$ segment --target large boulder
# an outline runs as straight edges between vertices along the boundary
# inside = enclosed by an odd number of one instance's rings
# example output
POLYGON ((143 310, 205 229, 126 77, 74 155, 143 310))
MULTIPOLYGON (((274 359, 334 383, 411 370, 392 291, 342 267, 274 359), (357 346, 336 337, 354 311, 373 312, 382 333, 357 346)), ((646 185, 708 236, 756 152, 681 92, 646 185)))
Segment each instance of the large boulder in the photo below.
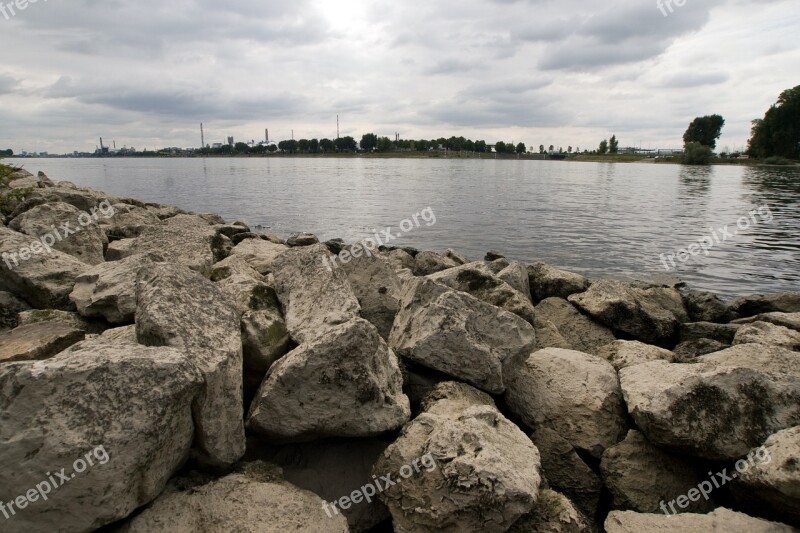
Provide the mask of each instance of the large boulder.
POLYGON ((733 460, 739 458, 777 431, 800 424, 800 354, 780 348, 757 345, 741 345, 698 358, 698 364, 671 364, 663 360, 625 368, 620 373, 621 384, 629 411, 639 428, 653 444, 682 453, 711 460, 733 460))
POLYGON ((19 324, 18 313, 31 309, 27 304, 8 292, 0 291, 0 330, 16 327, 19 324))
MULTIPOLYGON (((18 216, 10 222, 9 227, 37 239, 49 239, 51 248, 72 256, 89 265, 95 265, 104 262, 104 247, 109 244, 105 234, 91 215, 65 203, 53 203, 40 205, 18 216)), ((98 216, 98 221, 103 218, 98 216)))
POLYGON ((136 328, 138 342, 148 346, 169 346, 181 349, 200 370, 205 380, 204 392, 194 406, 200 461, 222 467, 235 463, 244 454, 245 442, 243 422, 242 348, 239 317, 219 287, 182 265, 152 263, 139 270, 136 285, 136 328))
POLYGON ((554 348, 549 348, 533 353, 515 373, 509 381, 505 398, 508 408, 533 429, 544 427, 553 429, 577 448, 599 459, 605 450, 622 439, 625 432, 625 410, 617 374, 611 364, 598 357, 579 352, 554 348))
POLYGON ((98 222, 100 227, 108 237, 116 239, 138 237, 147 226, 158 225, 163 224, 157 214, 146 208, 123 203, 118 203, 113 205, 114 212, 113 216, 102 219, 98 222))
POLYGON ((85 263, 67 254, 53 250, 49 253, 42 247, 37 249, 42 253, 36 253, 29 237, 4 227, 0 227, 0 253, 3 257, 0 261, 0 290, 4 290, 38 308, 51 309, 74 310, 74 305, 68 298, 73 289, 76 278, 88 267, 85 263))
POLYGON ((44 322, 20 326, 6 333, 0 333, 0 363, 48 359, 85 338, 85 332, 62 323, 56 322, 44 322))
POLYGON ((573 305, 563 298, 552 297, 542 300, 536 307, 536 315, 538 320, 545 320, 554 324, 560 334, 569 344, 572 349, 589 353, 594 353, 598 349, 616 340, 611 330, 579 312, 573 305))
POLYGON ((722 532, 739 533, 796 533, 795 529, 787 525, 755 518, 748 515, 723 508, 719 508, 708 514, 695 514, 685 513, 673 515, 636 513, 632 511, 615 511, 610 513, 605 523, 605 533, 671 533, 675 532, 690 533, 722 532))
POLYGON ((710 339, 728 345, 732 344, 736 334, 741 327, 741 324, 719 324, 707 322, 699 322, 695 323, 686 323, 680 325, 680 343, 684 342, 703 339, 710 339))
POLYGON ((675 354, 668 350, 636 341, 628 341, 618 340, 594 350, 595 354, 611 363, 617 371, 630 366, 658 360, 665 360, 673 363, 675 354))
POLYGON ((410 418, 410 407, 408 399, 402 392, 402 377, 397 359, 373 326, 364 320, 359 318, 336 327, 295 349, 272 366, 252 404, 248 419, 248 428, 277 442, 302 442, 328 437, 369 437, 401 428, 410 418))
POLYGON ((765 313, 779 312, 788 313, 795 313, 800 312, 800 292, 786 292, 777 294, 761 295, 755 295, 739 298, 730 303, 730 309, 740 317, 743 318, 765 313))
POLYGON ((219 479, 205 483, 179 478, 151 505, 119 528, 119 533, 173 533, 224 532, 251 533, 271 532, 348 533, 347 521, 342 515, 326 514, 325 507, 326 503, 318 496, 282 480, 278 470, 264 465, 249 465, 244 473, 235 473, 219 479))
POLYGON ((748 454, 748 459, 753 458, 752 462, 740 460, 748 465, 740 470, 737 463, 738 477, 732 485, 733 494, 745 508, 757 510, 768 509, 770 514, 785 522, 800 528, 800 459, 798 455, 800 448, 800 426, 796 426, 771 435, 762 446, 748 454))
POLYGON ((594 318, 611 329, 622 332, 645 343, 668 347, 673 344, 679 322, 674 313, 664 305, 676 302, 666 297, 664 291, 674 291, 682 305, 680 295, 673 289, 659 289, 659 292, 654 292, 632 286, 618 281, 602 280, 592 284, 587 292, 570 296, 569 301, 594 318))
POLYGON ((588 279, 580 275, 555 268, 542 262, 538 262, 528 267, 528 274, 532 297, 534 302, 538 302, 553 297, 561 298, 565 299, 574 294, 584 292, 589 289, 590 283, 588 279))
POLYGON ((457 262, 450 258, 431 251, 425 251, 417 254, 414 258, 414 263, 413 272, 415 276, 426 276, 458 266, 457 262))
POLYGON ((691 322, 708 322, 717 323, 726 322, 733 316, 728 307, 719 297, 712 293, 708 292, 690 291, 683 295, 683 301, 690 318, 691 322))
POLYGON ((425 402, 424 412, 406 427, 397 441, 389 447, 373 469, 376 478, 389 476, 396 484, 386 487, 380 496, 391 511, 395 532, 437 531, 458 533, 467 531, 504 532, 521 516, 532 510, 537 498, 541 481, 539 453, 530 440, 497 410, 490 396, 466 385, 448 382, 438 385, 425 402))
POLYGON ((71 327, 85 332, 88 334, 99 334, 108 329, 108 324, 102 320, 98 320, 86 319, 76 312, 55 310, 27 310, 19 313, 19 325, 23 325, 34 324, 44 322, 57 322, 65 324, 71 327))
POLYGON ((535 342, 534 328, 520 317, 483 302, 468 294, 450 289, 429 279, 414 279, 405 283, 401 297, 401 309, 396 318, 390 337, 389 344, 399 356, 465 381, 488 392, 499 394, 505 390, 507 375, 532 352, 535 342))
POLYGON ((523 318, 531 324, 535 322, 534 308, 529 298, 498 277, 483 263, 471 263, 466 265, 456 267, 427 276, 432 280, 456 290, 465 292, 489 304, 502 308, 523 318))
POLYGON ((747 344, 751 343, 782 347, 792 350, 800 351, 800 332, 781 326, 766 322, 753 322, 755 323, 743 325, 737 332, 732 345, 747 344))
MULTIPOLYGON (((266 275, 273 271, 273 266, 278 258, 290 248, 286 245, 274 243, 268 240, 260 239, 248 239, 243 241, 234 247, 231 252, 231 257, 239 257, 246 261, 250 266, 261 274, 266 275)), ((316 261, 321 262, 320 257, 316 261)))
POLYGON ((37 531, 83 532, 93 530, 123 518, 155 498, 187 458, 195 429, 192 421, 191 404, 202 388, 202 375, 178 350, 86 341, 47 361, 0 364, 0 388, 4 393, 0 408, 0 443, 0 502, 15 502, 16 513, 3 521, 3 531, 11 533, 37 531))
POLYGON ((528 301, 532 300, 528 271, 527 267, 521 262, 502 259, 488 265, 490 269, 494 272, 498 279, 506 282, 513 288, 523 294, 528 301))
POLYGON ((568 498, 562 494, 549 489, 542 489, 539 494, 539 498, 531 512, 522 517, 514 523, 507 533, 585 533, 591 530, 585 519, 568 498))
MULTIPOLYGON (((696 488, 708 478, 701 466, 682 457, 668 453, 654 446, 638 431, 630 430, 625 440, 606 450, 602 457, 601 468, 604 482, 613 496, 613 505, 614 509, 629 510, 645 513, 661 513, 660 505, 696 488)), ((714 509, 713 500, 709 500, 709 495, 703 494, 703 498, 690 502, 685 512, 707 513, 714 509)))
POLYGON ((338 268, 334 269, 324 263, 330 257, 327 249, 322 243, 310 246, 293 248, 279 255, 272 266, 275 282, 274 286, 283 308, 287 327, 293 339, 299 344, 307 342, 360 316, 360 306, 343 271, 338 268))
POLYGON ((788 328, 800 332, 800 312, 791 313, 772 312, 774 313, 766 313, 743 319, 736 320, 735 323, 746 324, 756 322, 766 322, 788 328))
POLYGON ((165 262, 161 255, 154 253, 147 253, 134 255, 121 260, 101 264, 91 268, 78 277, 70 298, 75 304, 80 314, 88 318, 103 318, 112 324, 119 325, 134 324, 136 309, 136 281, 139 270, 148 264, 165 262))
POLYGON ((109 205, 115 203, 112 198, 104 193, 85 188, 78 188, 74 186, 70 186, 67 182, 59 182, 55 187, 43 189, 38 189, 31 192, 27 195, 25 201, 17 207, 11 216, 12 219, 29 210, 41 205, 49 204, 62 203, 70 204, 80 211, 90 213, 93 208, 97 208, 100 204, 109 205))

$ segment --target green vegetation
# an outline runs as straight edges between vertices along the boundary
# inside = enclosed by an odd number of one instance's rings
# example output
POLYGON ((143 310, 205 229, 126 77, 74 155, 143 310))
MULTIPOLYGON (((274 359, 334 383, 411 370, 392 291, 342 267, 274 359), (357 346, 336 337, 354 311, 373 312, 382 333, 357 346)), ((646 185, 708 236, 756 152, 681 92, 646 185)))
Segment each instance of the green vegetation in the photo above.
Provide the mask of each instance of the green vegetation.
POLYGON ((598 149, 598 153, 602 155, 608 153, 609 145, 608 140, 602 140, 600 144, 598 149))
POLYGON ((688 142, 685 147, 683 163, 689 165, 709 165, 711 161, 713 153, 711 148, 698 142, 688 142))
POLYGON ((764 163, 768 165, 784 166, 788 166, 793 165, 793 162, 789 160, 779 156, 770 156, 764 160, 764 163))
POLYGON ((619 151, 619 142, 616 137, 617 136, 613 135, 610 140, 608 144, 608 149, 611 154, 617 154, 619 151))
MULTIPOLYGON (((30 189, 10 189, 9 184, 13 179, 13 174, 21 168, 19 167, 14 167, 0 163, 0 217, 6 218, 12 213, 19 203, 23 201, 30 192, 30 189)), ((3 151, 4 154, 11 151, 3 151)))
POLYGON ((748 144, 748 152, 751 157, 765 159, 776 156, 787 159, 800 159, 800 86, 782 92, 776 103, 766 113, 763 119, 753 120, 752 136, 748 144))
POLYGON ((720 138, 722 130, 726 122, 723 117, 715 114, 696 118, 690 124, 683 137, 685 145, 692 143, 698 143, 701 145, 709 147, 712 151, 716 148, 716 141, 720 138))

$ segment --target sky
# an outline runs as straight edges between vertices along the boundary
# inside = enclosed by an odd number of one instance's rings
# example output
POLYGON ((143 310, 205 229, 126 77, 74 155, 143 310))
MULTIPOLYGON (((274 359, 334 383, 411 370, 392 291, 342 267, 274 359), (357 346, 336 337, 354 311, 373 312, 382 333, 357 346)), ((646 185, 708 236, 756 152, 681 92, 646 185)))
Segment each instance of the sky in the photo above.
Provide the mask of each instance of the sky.
POLYGON ((337 113, 342 136, 368 133, 405 138, 465 137, 475 139, 590 149, 615 133, 623 147, 678 148, 689 122, 696 116, 720 113, 727 121, 717 148, 735 150, 746 146, 752 120, 762 116, 782 91, 800 85, 800 11, 796 0, 609 0, 602 2, 563 0, 356 1, 352 0, 238 0, 231 2, 204 0, 40 0, 12 10, 8 0, 0 0, 0 150, 59 153, 94 150, 102 136, 107 143, 144 149, 168 146, 200 147, 200 122, 205 124, 206 142, 262 140, 268 127, 271 140, 336 137, 337 113))

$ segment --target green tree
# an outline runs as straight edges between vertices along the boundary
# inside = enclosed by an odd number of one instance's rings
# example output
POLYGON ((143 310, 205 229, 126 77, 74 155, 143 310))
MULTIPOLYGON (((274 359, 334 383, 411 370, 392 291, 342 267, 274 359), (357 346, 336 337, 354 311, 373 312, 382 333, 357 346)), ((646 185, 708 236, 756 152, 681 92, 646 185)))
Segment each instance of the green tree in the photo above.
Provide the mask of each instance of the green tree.
POLYGON ((691 122, 683 137, 685 146, 692 142, 698 143, 702 145, 710 147, 712 150, 716 148, 716 142, 721 135, 722 130, 725 124, 724 118, 719 115, 709 115, 702 117, 697 117, 691 122))
POLYGON ((319 151, 320 146, 320 142, 319 140, 315 138, 316 139, 311 139, 309 142, 309 149, 311 153, 318 153, 319 151))
POLYGON ((540 145, 539 148, 539 152, 540 154, 544 154, 545 153, 545 149, 544 145, 540 145))
POLYGON ((527 150, 527 148, 525 144, 521 142, 516 146, 516 153, 519 154, 524 154, 527 150))
POLYGON ((752 157, 765 158, 774 156, 792 159, 800 159, 800 85, 781 93, 776 103, 766 113, 763 119, 754 120, 748 147, 748 152, 752 157))
POLYGON ((484 140, 480 140, 475 142, 475 151, 479 153, 485 153, 487 150, 487 144, 484 140))
POLYGON ((709 165, 712 157, 712 148, 697 142, 690 142, 686 144, 684 154, 683 163, 689 165, 709 165))
POLYGON ((361 149, 367 151, 371 151, 377 148, 378 144, 378 137, 373 133, 369 133, 363 135, 360 143, 361 149))
POLYGON ((249 152, 250 148, 246 143, 241 142, 237 142, 235 145, 235 149, 234 151, 238 153, 247 153, 249 152))
POLYGON ((307 153, 310 151, 310 141, 307 139, 300 139, 298 142, 298 148, 300 152, 307 153))
POLYGON ((608 146, 609 152, 613 154, 617 154, 619 150, 619 143, 615 135, 613 135, 610 140, 608 146))
POLYGON ((319 141, 320 149, 325 152, 333 152, 335 149, 335 144, 332 140, 325 138, 324 138, 319 141))
POLYGON ((598 153, 602 155, 603 155, 607 154, 609 146, 608 140, 603 140, 600 144, 598 149, 598 153))
POLYGON ((495 146, 495 150, 498 154, 507 152, 506 151, 506 143, 502 142, 503 141, 498 141, 495 146))
POLYGON ((377 142, 377 147, 378 151, 383 152, 388 152, 392 150, 392 141, 387 137, 380 137, 377 142))
POLYGON ((335 140, 334 143, 337 151, 344 152, 355 152, 357 149, 357 144, 354 138, 350 136, 342 137, 335 140))
POLYGON ((553 152, 554 150, 554 145, 551 144, 549 147, 549 152, 553 152))

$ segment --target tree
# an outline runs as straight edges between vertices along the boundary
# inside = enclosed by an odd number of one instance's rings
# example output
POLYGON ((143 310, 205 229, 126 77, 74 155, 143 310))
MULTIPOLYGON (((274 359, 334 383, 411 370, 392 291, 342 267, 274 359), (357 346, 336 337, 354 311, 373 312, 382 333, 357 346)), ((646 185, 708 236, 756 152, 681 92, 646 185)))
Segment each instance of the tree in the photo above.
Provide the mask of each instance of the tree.
POLYGON ((242 153, 248 153, 250 149, 250 147, 245 143, 241 142, 237 142, 235 145, 235 152, 242 153))
POLYGON ((554 150, 554 145, 551 144, 549 147, 549 152, 553 152, 554 150))
POLYGON ((377 142, 377 147, 378 151, 383 152, 387 152, 391 151, 392 147, 392 141, 387 137, 380 137, 377 142))
POLYGON ((608 152, 608 148, 609 146, 608 140, 603 140, 600 144, 599 146, 598 153, 602 155, 604 155, 608 152))
POLYGON ((516 147, 516 153, 518 154, 522 154, 526 152, 527 150, 526 146, 524 143, 520 142, 516 147))
POLYGON ((274 144, 269 144, 267 148, 269 152, 274 153, 279 148, 274 144))
POLYGON ((725 121, 723 117, 719 115, 708 115, 710 116, 699 117, 695 118, 690 124, 683 137, 685 145, 689 143, 694 142, 710 147, 712 150, 716 148, 716 142, 721 135, 722 129, 725 125, 725 121))
POLYGON ((481 153, 485 153, 487 150, 487 144, 485 141, 481 140, 480 141, 476 141, 475 146, 475 151, 481 153))
POLYGON ((539 153, 544 155, 545 151, 544 145, 540 145, 539 148, 539 153))
POLYGON ((765 158, 774 156, 792 159, 800 159, 800 85, 781 93, 776 103, 766 113, 763 119, 754 120, 748 147, 748 152, 752 157, 765 158))
POLYGON ((357 148, 357 144, 354 138, 350 136, 339 138, 334 141, 334 143, 337 151, 350 151, 354 152, 357 148))
POLYGON ((610 140, 609 142, 608 149, 609 147, 609 152, 613 154, 617 154, 619 150, 619 143, 615 135, 613 135, 610 140))
POLYGON ((300 152, 306 153, 310 151, 310 141, 307 139, 300 139, 298 142, 298 148, 300 152))
POLYGON ((689 165, 709 165, 712 155, 712 148, 697 142, 690 142, 685 145, 683 163, 689 165))
POLYGON ((315 138, 316 139, 311 139, 309 143, 309 149, 311 153, 315 153, 319 152, 320 144, 319 140, 315 138))
POLYGON ((363 134, 360 145, 362 149, 366 151, 371 151, 377 148, 378 142, 378 137, 373 133, 363 134))
POLYGON ((325 138, 324 138, 319 141, 320 148, 325 152, 333 152, 335 149, 335 144, 332 140, 325 138))
POLYGON ((498 141, 495 145, 495 150, 498 154, 507 152, 506 151, 506 145, 503 141, 498 141))
POLYGON ((573 147, 572 146, 568 146, 568 153, 571 154, 573 150, 573 147))

